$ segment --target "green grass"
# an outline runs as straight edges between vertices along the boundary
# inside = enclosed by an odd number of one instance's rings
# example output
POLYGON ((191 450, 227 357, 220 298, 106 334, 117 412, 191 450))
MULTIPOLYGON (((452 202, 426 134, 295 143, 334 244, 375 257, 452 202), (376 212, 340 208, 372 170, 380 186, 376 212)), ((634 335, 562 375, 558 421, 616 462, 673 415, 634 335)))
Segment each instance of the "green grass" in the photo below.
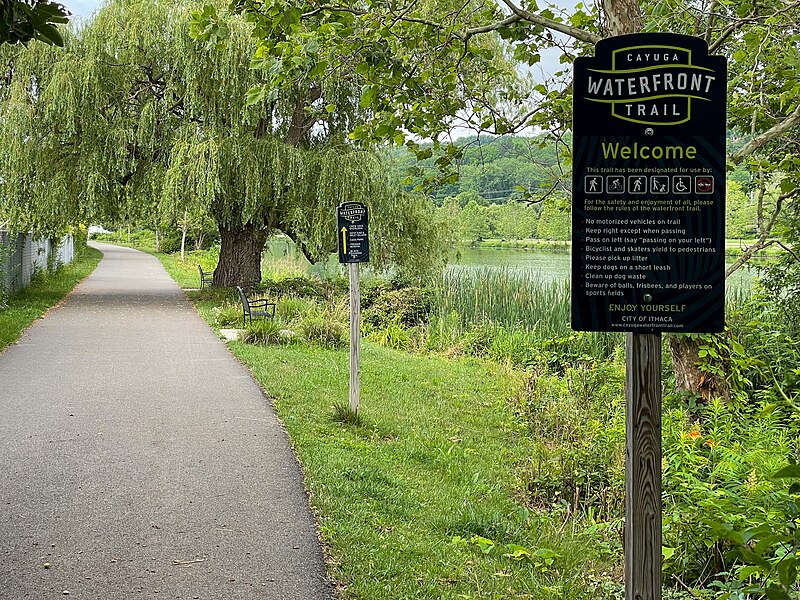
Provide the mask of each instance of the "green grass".
POLYGON ((535 250, 559 253, 568 253, 571 249, 571 240, 518 239, 510 239, 488 238, 480 241, 473 245, 476 247, 484 248, 522 249, 527 250, 535 250))
MULTIPOLYGON (((342 418, 342 407, 348 403, 349 354, 346 349, 335 350, 298 342, 279 345, 253 345, 233 341, 229 346, 273 400, 304 468, 313 506, 320 518, 322 537, 331 559, 329 567, 345 598, 355 600, 454 599, 463 598, 561 600, 604 597, 601 588, 619 563, 578 519, 564 523, 559 515, 525 509, 524 474, 535 446, 529 427, 514 410, 520 377, 499 364, 465 358, 452 360, 430 355, 415 355, 362 341, 360 423, 342 418)), ((212 324, 220 315, 219 307, 231 301, 223 291, 188 292, 202 315, 212 324)), ((195 260, 182 263, 175 257, 159 255, 168 271, 184 287, 196 287, 195 260)), ((294 319, 288 312, 279 318, 294 319)))
POLYGON ((208 251, 193 251, 185 253, 185 260, 181 262, 179 253, 172 254, 162 253, 157 253, 153 250, 148 248, 142 248, 158 257, 172 278, 177 282, 179 286, 185 289, 196 289, 200 287, 198 264, 202 266, 204 271, 211 272, 216 268, 217 260, 217 255, 213 254, 208 251))
POLYGON ((519 484, 516 472, 533 447, 527 429, 518 422, 507 401, 515 392, 516 379, 501 367, 472 360, 449 361, 439 357, 412 355, 364 343, 362 355, 361 427, 341 423, 336 407, 348 399, 348 353, 304 346, 255 346, 232 342, 231 349, 269 393, 304 465, 313 505, 321 517, 322 535, 331 555, 333 576, 346 588, 346 598, 369 600, 427 598, 563 599, 593 597, 591 575, 606 567, 591 541, 553 517, 529 512, 514 500, 519 484))
POLYGON ((449 335, 483 348, 488 355, 499 360, 509 359, 524 366, 537 353, 533 350, 554 345, 570 349, 575 353, 606 359, 623 340, 619 334, 597 332, 577 335, 570 327, 571 297, 569 281, 543 282, 535 272, 485 268, 481 269, 451 269, 434 285, 435 309, 439 329, 453 327, 458 330, 449 335))
POLYGON ((0 350, 17 341, 24 330, 34 321, 63 299, 78 283, 92 272, 99 262, 102 256, 100 252, 91 248, 80 249, 76 246, 75 260, 70 265, 64 266, 53 273, 36 277, 30 286, 10 296, 7 309, 0 311, 0 350))
POLYGON ((453 312, 457 313, 465 326, 491 323, 516 326, 529 330, 537 329, 549 337, 565 333, 569 327, 570 313, 570 291, 568 281, 543 283, 536 273, 486 267, 479 269, 452 269, 445 274, 435 287, 436 305, 442 317, 453 312))

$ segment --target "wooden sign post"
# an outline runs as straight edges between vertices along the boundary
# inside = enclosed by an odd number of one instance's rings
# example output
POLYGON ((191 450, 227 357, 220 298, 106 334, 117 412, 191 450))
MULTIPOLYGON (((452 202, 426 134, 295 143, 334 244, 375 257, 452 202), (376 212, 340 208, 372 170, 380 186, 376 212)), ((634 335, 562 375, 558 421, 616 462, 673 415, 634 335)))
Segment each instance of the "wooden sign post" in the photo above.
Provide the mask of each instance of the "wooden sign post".
POLYGON ((724 233, 725 155, 727 71, 724 57, 708 55, 708 44, 700 38, 659 32, 610 37, 597 43, 594 56, 575 60, 573 91, 573 179, 572 328, 581 331, 617 331, 626 333, 626 448, 625 597, 631 600, 661 600, 661 333, 712 333, 724 329, 724 233))
POLYGON ((337 206, 337 233, 340 264, 349 264, 350 314, 350 364, 349 405, 352 412, 358 414, 360 399, 360 298, 359 263, 369 261, 368 213, 366 205, 355 202, 348 202, 337 206))
POLYGON ((626 479, 625 542, 625 578, 626 598, 641 600, 661 600, 662 544, 661 463, 661 333, 649 334, 626 333, 626 456, 625 475, 626 479))
POLYGON ((359 263, 349 263, 350 314, 350 365, 349 404, 353 413, 357 414, 359 408, 360 398, 360 299, 359 263))

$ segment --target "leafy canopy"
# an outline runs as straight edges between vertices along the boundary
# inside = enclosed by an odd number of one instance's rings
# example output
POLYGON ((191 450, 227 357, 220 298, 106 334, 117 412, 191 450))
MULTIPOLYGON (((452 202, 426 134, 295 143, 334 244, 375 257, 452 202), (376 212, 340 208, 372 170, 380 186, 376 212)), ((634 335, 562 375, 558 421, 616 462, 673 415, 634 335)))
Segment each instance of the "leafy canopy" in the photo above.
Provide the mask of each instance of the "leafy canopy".
POLYGON ((48 0, 4 0, 0 5, 0 44, 7 43, 13 44, 20 43, 26 43, 33 39, 58 46, 64 46, 63 38, 56 25, 68 23, 67 12, 62 5, 48 0))
MULTIPOLYGON (((295 80, 321 80, 348 67, 360 76, 360 104, 369 114, 369 121, 350 130, 351 137, 364 143, 385 142, 406 145, 424 159, 440 149, 437 144, 458 126, 500 134, 529 128, 551 132, 553 139, 562 141, 571 124, 570 65, 576 56, 591 54, 594 44, 605 36, 638 31, 666 31, 703 37, 712 52, 729 58, 729 128, 733 133, 730 162, 746 166, 752 186, 762 195, 776 180, 781 193, 773 209, 759 208, 758 247, 769 244, 774 225, 782 218, 795 219, 796 211, 787 210, 800 191, 800 2, 789 0, 717 0, 708 3, 691 0, 606 0, 596 7, 579 3, 569 10, 538 2, 519 4, 512 0, 364 0, 356 4, 307 0, 236 0, 231 5, 246 15, 260 44, 254 55, 264 80, 251 93, 277 88, 295 80), (536 83, 519 77, 519 69, 537 66, 546 52, 556 52, 566 69, 536 83), (418 138, 435 140, 432 148, 419 147, 418 138)), ((200 35, 214 37, 216 13, 209 11, 194 15, 200 35)), ((441 147, 440 166, 461 155, 455 145, 441 147)))
POLYGON ((386 233, 384 241, 373 245, 377 263, 436 260, 437 225, 424 199, 406 197, 380 154, 354 148, 341 133, 357 118, 347 101, 347 83, 330 78, 316 89, 298 84, 267 100, 246 103, 247 91, 260 82, 261 73, 250 68, 254 49, 249 25, 240 16, 225 14, 225 45, 219 47, 191 38, 188 14, 198 3, 175 4, 166 0, 109 0, 86 27, 67 37, 64 50, 40 45, 2 50, 2 64, 9 64, 8 78, 0 84, 0 164, 4 216, 17 226, 42 230, 57 229, 83 221, 152 222, 153 214, 177 224, 185 212, 211 215, 219 227, 233 230, 282 231, 294 239, 311 258, 320 258, 335 248, 334 207, 343 200, 362 200, 370 205, 374 231, 386 233), (315 110, 324 92, 337 99, 338 110, 315 110))

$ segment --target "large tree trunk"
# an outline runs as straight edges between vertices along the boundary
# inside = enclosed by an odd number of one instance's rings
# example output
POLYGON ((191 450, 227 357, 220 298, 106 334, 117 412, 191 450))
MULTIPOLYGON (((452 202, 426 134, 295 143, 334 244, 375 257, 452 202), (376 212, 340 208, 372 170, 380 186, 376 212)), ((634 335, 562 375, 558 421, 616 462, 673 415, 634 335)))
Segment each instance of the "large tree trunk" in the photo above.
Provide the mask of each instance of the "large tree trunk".
POLYGON ((724 378, 718 375, 702 371, 699 367, 700 359, 699 352, 700 340, 693 336, 687 336, 667 335, 675 378, 677 390, 688 391, 706 401, 716 398, 720 398, 726 401, 730 399, 730 388, 724 378))
POLYGON ((265 230, 248 225, 233 229, 219 226, 221 242, 219 261, 214 273, 213 283, 214 287, 229 287, 250 285, 261 281, 261 257, 267 238, 265 230))
MULTIPOLYGON (((707 400, 713 397, 729 398, 729 389, 724 379, 702 371, 698 368, 699 358, 699 342, 695 337, 668 335, 668 339, 677 388, 697 395, 707 400)), ((641 8, 638 0, 601 0, 606 20, 605 24, 608 35, 613 36, 635 33, 641 31, 642 19, 641 8)))

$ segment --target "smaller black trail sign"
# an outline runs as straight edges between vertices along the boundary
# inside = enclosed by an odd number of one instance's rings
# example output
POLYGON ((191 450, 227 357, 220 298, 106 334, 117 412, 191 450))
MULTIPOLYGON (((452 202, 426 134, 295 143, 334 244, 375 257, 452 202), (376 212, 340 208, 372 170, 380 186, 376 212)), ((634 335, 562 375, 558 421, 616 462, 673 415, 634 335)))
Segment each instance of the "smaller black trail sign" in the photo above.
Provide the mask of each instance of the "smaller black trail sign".
POLYGON ((369 262, 368 212, 365 204, 357 202, 347 202, 340 204, 337 208, 337 230, 339 262, 343 264, 369 262))
POLYGON ((594 57, 576 59, 574 69, 572 316, 573 329, 586 331, 661 332, 718 332, 724 328, 724 226, 726 102, 726 60, 722 57, 708 55, 708 46, 701 38, 663 33, 648 33, 613 37, 597 43, 594 57))

